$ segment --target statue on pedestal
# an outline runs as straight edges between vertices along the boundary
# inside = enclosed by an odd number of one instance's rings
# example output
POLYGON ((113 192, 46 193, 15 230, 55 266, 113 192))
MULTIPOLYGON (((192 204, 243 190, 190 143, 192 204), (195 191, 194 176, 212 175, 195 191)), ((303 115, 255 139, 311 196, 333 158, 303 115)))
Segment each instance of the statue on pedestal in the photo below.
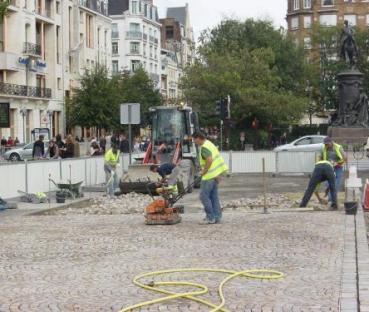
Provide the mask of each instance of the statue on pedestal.
POLYGON ((340 57, 350 64, 351 68, 355 66, 357 55, 358 57, 358 52, 357 47, 352 28, 349 25, 347 20, 345 20, 344 23, 344 27, 342 31, 340 40, 341 44, 340 57))

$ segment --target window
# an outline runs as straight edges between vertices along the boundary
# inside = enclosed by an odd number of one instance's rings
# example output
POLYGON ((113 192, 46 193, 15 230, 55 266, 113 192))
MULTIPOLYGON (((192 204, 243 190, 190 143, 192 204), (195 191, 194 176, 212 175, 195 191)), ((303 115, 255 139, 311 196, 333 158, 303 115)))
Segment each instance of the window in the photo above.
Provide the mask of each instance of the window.
POLYGON ((320 24, 326 26, 336 26, 337 24, 337 16, 335 15, 321 15, 320 18, 320 24))
POLYGON ((311 9, 311 0, 304 0, 304 9, 311 9))
POLYGON ((139 60, 132 60, 131 63, 131 69, 133 72, 137 71, 140 67, 141 65, 139 60))
POLYGON ((309 37, 305 37, 304 40, 304 49, 311 49, 311 38, 309 37))
POLYGON ((295 145, 307 145, 311 144, 311 139, 312 138, 309 137, 301 139, 294 144, 295 145))
POLYGON ((130 45, 130 53, 135 54, 139 54, 140 52, 140 43, 138 42, 131 42, 130 45))
POLYGON ((157 75, 157 67, 158 67, 155 63, 155 72, 157 75))
POLYGON ((130 31, 133 32, 139 32, 140 30, 140 24, 138 23, 130 23, 130 31))
POLYGON ((294 0, 294 10, 299 10, 300 8, 300 0, 294 0))
POLYGON ((312 137, 312 144, 319 144, 323 143, 324 139, 324 137, 312 137))
POLYGON ((143 44, 143 55, 146 56, 146 44, 143 44))
POLYGON ((322 0, 322 6, 333 6, 334 5, 334 1, 332 0, 322 0))
POLYGON ((80 18, 80 22, 82 25, 84 21, 82 20, 84 20, 83 11, 80 11, 80 12, 79 16, 80 14, 79 20, 80 18))
POLYGON ((154 57, 153 56, 153 47, 154 46, 150 45, 150 58, 154 57))
POLYGON ((61 78, 58 77, 57 80, 57 86, 58 90, 61 90, 62 89, 61 84, 61 78))
POLYGON ((113 55, 117 55, 119 53, 118 48, 118 42, 112 42, 112 53, 113 55))
POLYGON ((93 48, 93 16, 86 14, 85 13, 86 27, 86 46, 89 48, 93 48))
POLYGON ((353 15, 344 15, 344 20, 347 20, 348 21, 350 26, 356 26, 357 22, 357 20, 356 15, 352 14, 353 15))
POLYGON ((311 16, 304 16, 304 28, 311 28, 311 24, 312 18, 311 16))
POLYGON ((138 1, 133 1, 131 2, 132 4, 132 14, 138 14, 139 12, 139 5, 138 1))
POLYGON ((294 30, 299 28, 299 19, 296 15, 296 17, 292 17, 291 20, 291 29, 294 30))
POLYGON ((119 38, 119 34, 118 25, 116 24, 112 24, 112 31, 111 35, 113 39, 115 39, 119 38))
POLYGON ((154 56, 156 60, 157 58, 157 48, 155 48, 155 53, 154 56))
POLYGON ((60 11, 60 1, 56 1, 56 13, 58 14, 62 13, 60 11))
POLYGON ((166 26, 165 30, 166 34, 166 39, 173 39, 174 37, 174 27, 172 26, 166 26))
POLYGON ((117 74, 119 71, 119 64, 117 60, 113 60, 115 61, 112 61, 112 72, 113 74, 117 74))

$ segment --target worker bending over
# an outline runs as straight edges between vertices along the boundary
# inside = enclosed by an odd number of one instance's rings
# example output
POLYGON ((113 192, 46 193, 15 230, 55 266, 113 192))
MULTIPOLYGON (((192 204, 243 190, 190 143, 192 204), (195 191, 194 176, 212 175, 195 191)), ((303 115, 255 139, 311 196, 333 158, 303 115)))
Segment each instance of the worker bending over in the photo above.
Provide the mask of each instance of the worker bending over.
POLYGON ((150 167, 150 171, 156 173, 158 173, 161 177, 162 178, 161 181, 162 182, 166 181, 168 175, 169 176, 171 174, 176 165, 171 163, 164 163, 160 165, 151 165, 150 167))
POLYGON ((335 183, 335 177, 333 165, 328 161, 320 161, 316 163, 316 164, 310 180, 308 187, 300 204, 300 207, 306 207, 312 195, 315 191, 321 182, 328 181, 329 189, 331 195, 332 201, 331 205, 330 210, 337 210, 337 195, 335 183))

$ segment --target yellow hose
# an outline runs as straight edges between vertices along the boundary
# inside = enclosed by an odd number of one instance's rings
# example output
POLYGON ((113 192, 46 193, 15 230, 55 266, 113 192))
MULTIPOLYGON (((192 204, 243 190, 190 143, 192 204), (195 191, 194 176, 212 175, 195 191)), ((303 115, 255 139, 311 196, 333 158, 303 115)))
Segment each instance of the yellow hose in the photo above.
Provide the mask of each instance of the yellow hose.
POLYGON ((167 296, 149 301, 139 303, 122 309, 120 312, 128 312, 146 306, 160 303, 180 298, 185 298, 202 304, 212 308, 211 312, 215 312, 219 311, 224 312, 229 312, 224 306, 226 302, 223 292, 225 284, 234 279, 241 276, 256 279, 280 279, 285 275, 278 271, 262 269, 253 269, 241 271, 237 271, 220 269, 211 269, 189 268, 187 269, 175 269, 152 272, 140 274, 134 277, 133 282, 135 285, 144 289, 164 294, 167 296), (204 285, 185 281, 169 282, 152 282, 149 284, 144 284, 139 281, 143 278, 174 273, 182 273, 185 272, 207 272, 229 274, 219 285, 218 291, 221 302, 217 305, 197 297, 208 293, 208 288, 204 285), (189 286, 197 289, 189 292, 174 292, 162 289, 154 286, 189 286))

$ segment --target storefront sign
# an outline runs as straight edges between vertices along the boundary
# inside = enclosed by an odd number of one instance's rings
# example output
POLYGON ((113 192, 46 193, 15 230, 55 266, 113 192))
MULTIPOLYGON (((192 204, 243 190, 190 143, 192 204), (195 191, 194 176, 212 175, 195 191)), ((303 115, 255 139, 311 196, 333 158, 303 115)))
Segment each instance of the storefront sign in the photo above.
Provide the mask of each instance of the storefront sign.
POLYGON ((10 128, 10 104, 8 103, 0 103, 0 128, 10 128))

